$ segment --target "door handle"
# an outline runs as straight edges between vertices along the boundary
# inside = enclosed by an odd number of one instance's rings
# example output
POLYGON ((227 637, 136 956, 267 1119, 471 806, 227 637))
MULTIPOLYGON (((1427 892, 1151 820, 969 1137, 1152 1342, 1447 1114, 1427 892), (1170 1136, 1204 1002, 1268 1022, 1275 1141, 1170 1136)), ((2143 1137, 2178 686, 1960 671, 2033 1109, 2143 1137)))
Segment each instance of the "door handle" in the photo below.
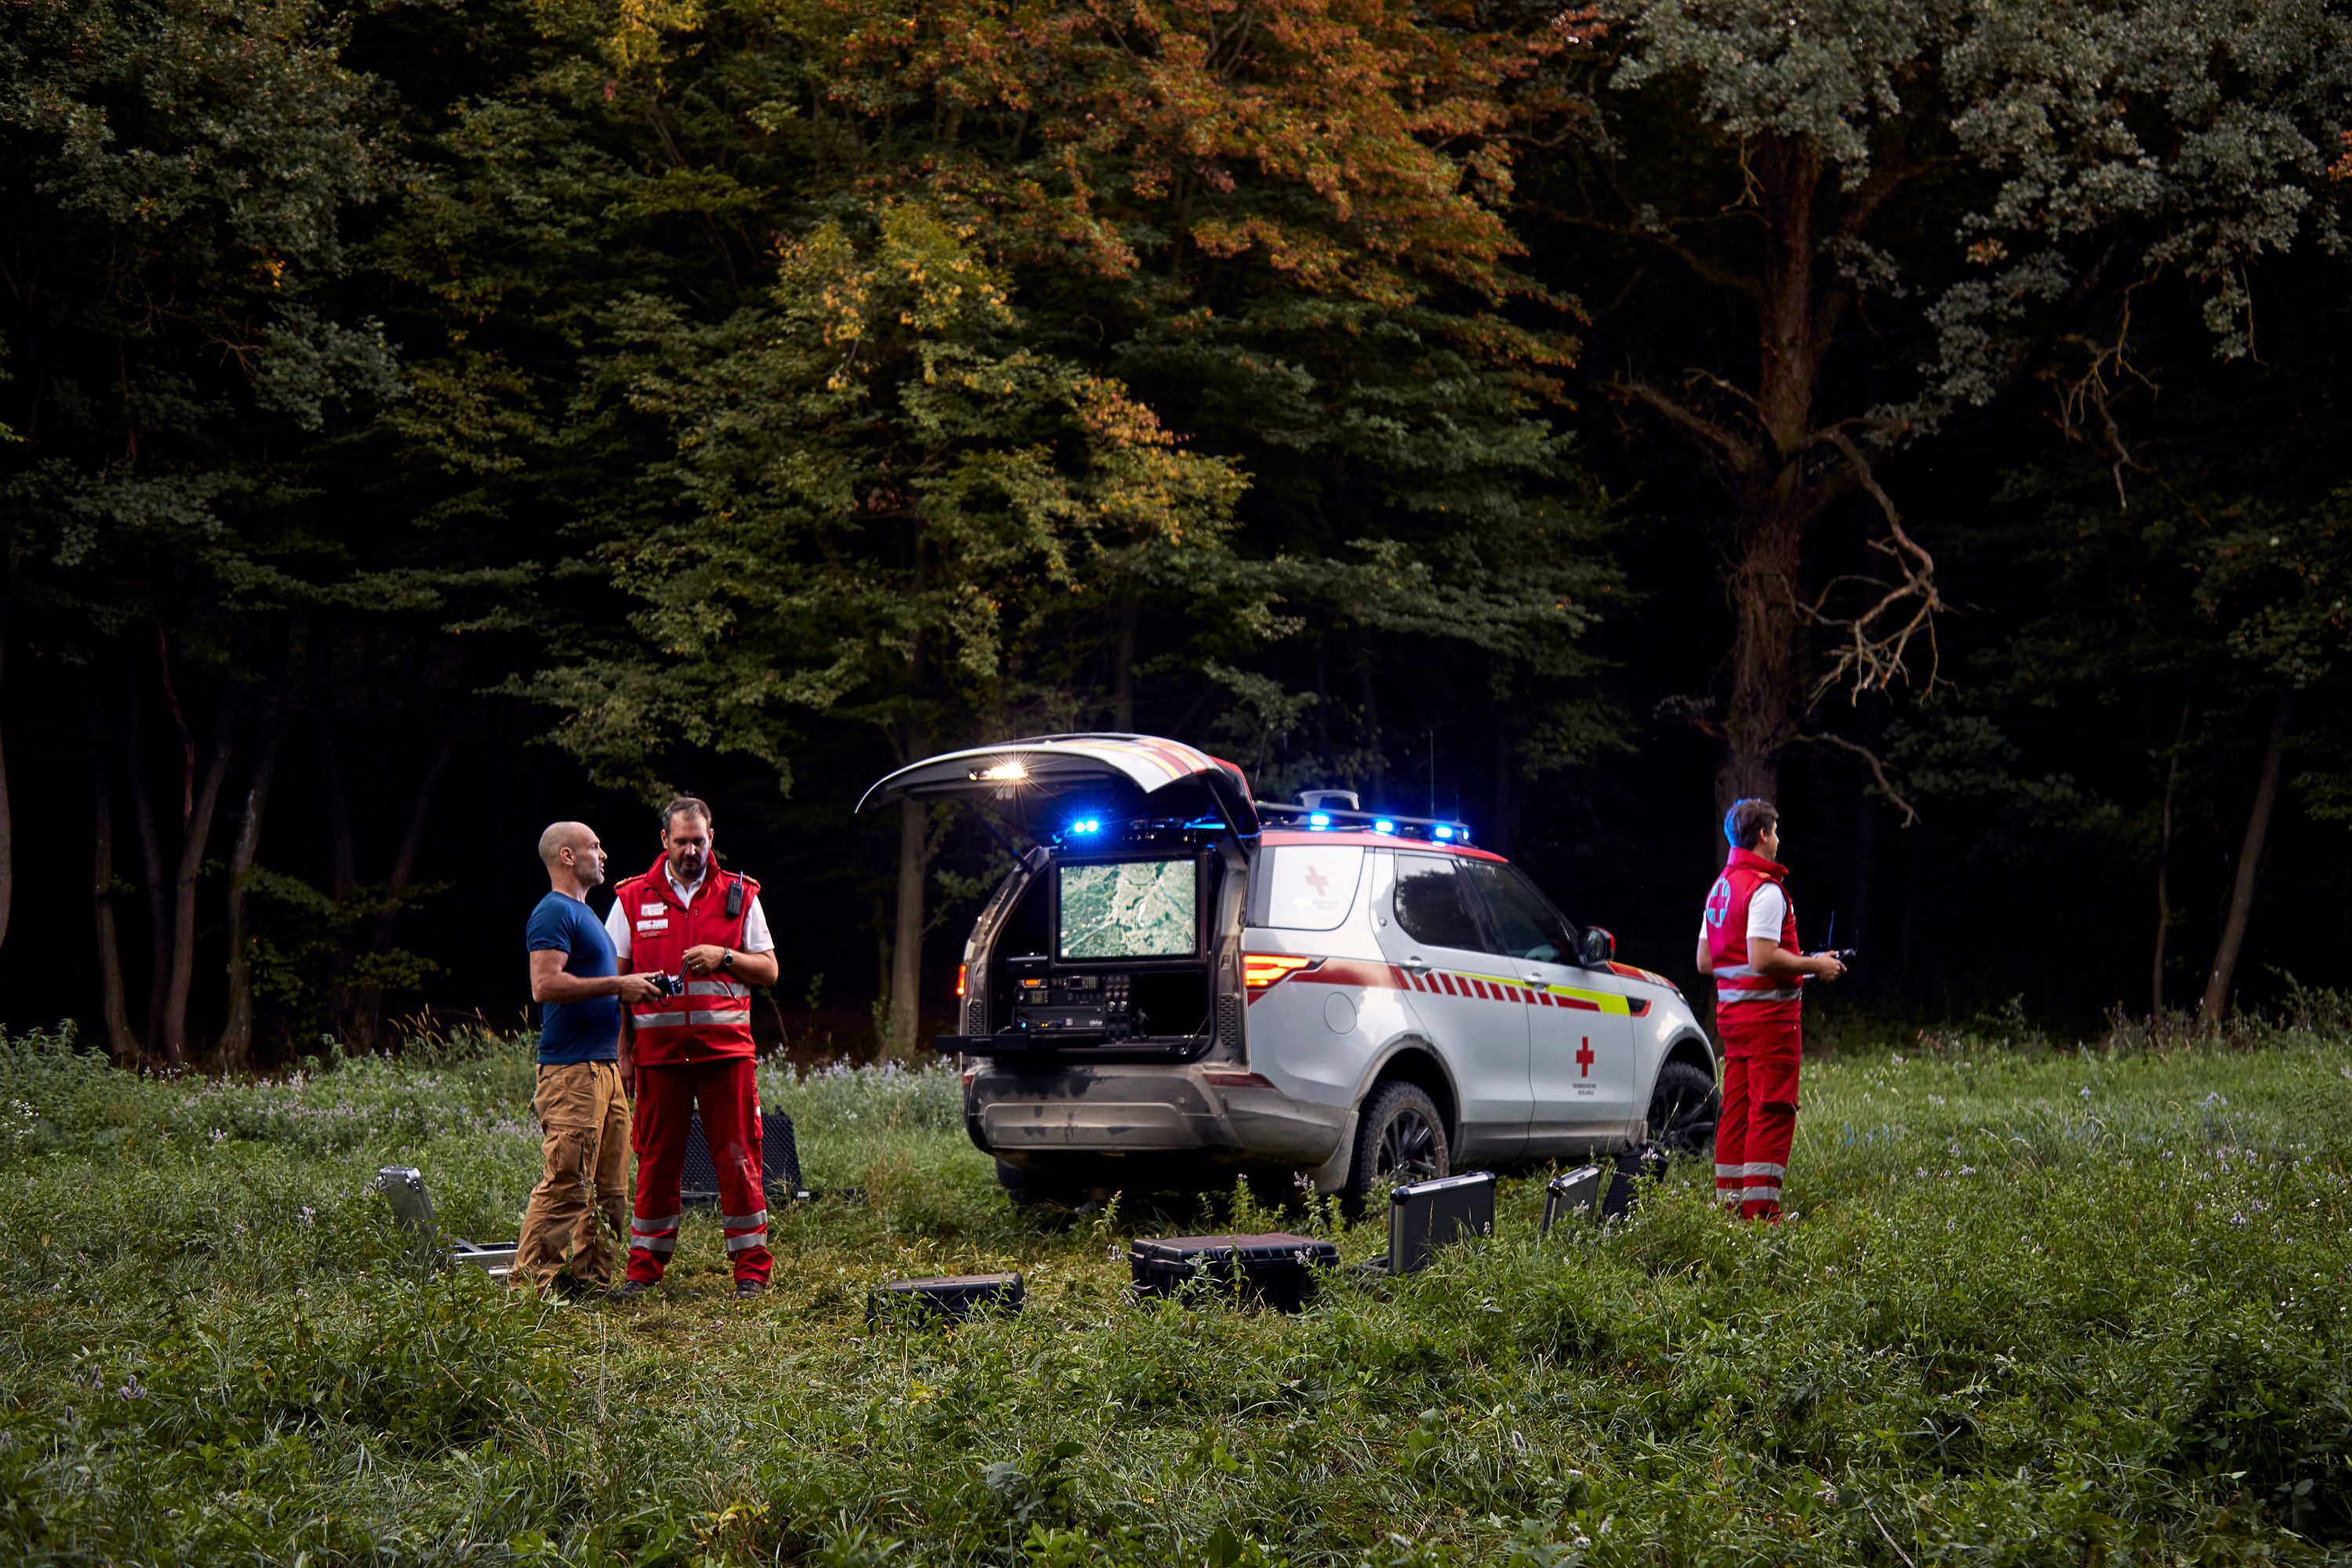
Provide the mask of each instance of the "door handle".
POLYGON ((1402 961, 1402 967, 1418 972, 1426 971, 1430 966, 1424 959, 1418 955, 1409 955, 1402 961))

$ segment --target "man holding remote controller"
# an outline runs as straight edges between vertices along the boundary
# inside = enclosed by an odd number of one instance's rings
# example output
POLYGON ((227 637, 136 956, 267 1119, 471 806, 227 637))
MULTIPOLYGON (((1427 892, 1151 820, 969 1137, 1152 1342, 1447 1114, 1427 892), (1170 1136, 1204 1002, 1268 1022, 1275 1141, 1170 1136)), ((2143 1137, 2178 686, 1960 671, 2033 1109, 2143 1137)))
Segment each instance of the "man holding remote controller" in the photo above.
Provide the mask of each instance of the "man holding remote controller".
POLYGON ((607 852, 586 824, 568 820, 547 826, 538 847, 551 887, 526 923, 530 994, 542 1011, 533 1107, 542 1128, 544 1173, 529 1197, 509 1284, 551 1290, 563 1284, 602 1288, 609 1282, 611 1262, 600 1216, 616 1241, 627 1212, 629 1096, 621 1047, 622 1008, 657 995, 652 976, 621 973, 606 932, 584 903, 584 893, 604 882, 607 852))
POLYGON ((1784 889, 1777 810, 1769 802, 1748 797, 1735 803, 1723 819, 1729 856, 1706 902, 1696 962, 1700 973, 1714 975, 1717 989, 1717 1026, 1723 1045, 1722 1097, 1716 1155, 1717 1201, 1745 1217, 1777 1224, 1798 1104, 1802 983, 1810 978, 1833 982, 1846 972, 1836 954, 1801 954, 1793 908, 1784 889))

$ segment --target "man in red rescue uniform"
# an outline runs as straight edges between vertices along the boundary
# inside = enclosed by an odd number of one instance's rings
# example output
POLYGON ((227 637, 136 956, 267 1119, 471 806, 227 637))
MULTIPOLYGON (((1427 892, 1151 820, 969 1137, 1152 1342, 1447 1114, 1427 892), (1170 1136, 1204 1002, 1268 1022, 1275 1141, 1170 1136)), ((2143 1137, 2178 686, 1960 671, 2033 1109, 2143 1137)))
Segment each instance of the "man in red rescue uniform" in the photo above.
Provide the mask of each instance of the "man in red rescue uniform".
POLYGON ((683 978, 683 992, 630 1005, 623 1061, 634 1070, 635 1108, 630 1133, 638 1165, 626 1277, 612 1294, 623 1301, 642 1295, 661 1279, 675 1249, 682 1214, 680 1183, 693 1113, 698 1105, 719 1184, 722 1225, 738 1298, 763 1293, 772 1263, 767 1239, 760 1109, 750 1019, 751 986, 774 983, 780 969, 755 881, 716 866, 710 808, 700 799, 680 795, 663 810, 662 856, 646 873, 618 883, 605 929, 618 958, 639 971, 683 978))
POLYGON ((1833 982, 1846 971, 1834 956, 1801 954, 1793 907, 1784 889, 1777 810, 1769 802, 1752 798, 1737 801, 1724 819, 1729 858, 1706 899, 1696 966, 1717 980, 1717 1027, 1723 1044, 1722 1099, 1716 1156, 1717 1202, 1745 1217, 1777 1224, 1797 1110, 1801 1037, 1801 986, 1810 977, 1833 982))

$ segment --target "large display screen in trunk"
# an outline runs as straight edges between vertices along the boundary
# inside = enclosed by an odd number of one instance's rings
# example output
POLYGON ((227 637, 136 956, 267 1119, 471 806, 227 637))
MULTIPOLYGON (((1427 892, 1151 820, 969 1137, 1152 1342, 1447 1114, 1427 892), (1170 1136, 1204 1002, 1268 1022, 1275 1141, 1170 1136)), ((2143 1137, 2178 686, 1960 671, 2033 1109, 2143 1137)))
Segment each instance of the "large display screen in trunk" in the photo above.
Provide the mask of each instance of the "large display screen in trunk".
POLYGON ((1198 922, 1198 861, 1189 858, 1157 860, 1130 860, 1089 864, 1063 864, 1058 867, 1058 956, 1064 960, 1105 960, 1188 957, 1196 952, 1198 922))

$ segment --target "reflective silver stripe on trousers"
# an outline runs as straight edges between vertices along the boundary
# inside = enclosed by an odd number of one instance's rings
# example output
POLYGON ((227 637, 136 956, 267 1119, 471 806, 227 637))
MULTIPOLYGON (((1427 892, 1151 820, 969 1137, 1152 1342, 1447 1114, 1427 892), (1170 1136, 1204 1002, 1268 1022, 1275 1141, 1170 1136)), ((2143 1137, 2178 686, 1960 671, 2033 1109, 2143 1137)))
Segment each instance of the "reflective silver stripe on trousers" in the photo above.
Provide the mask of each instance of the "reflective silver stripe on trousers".
POLYGON ((727 1237, 725 1250, 730 1254, 759 1247, 763 1248, 766 1245, 766 1233, 764 1227, 758 1231, 737 1237, 727 1237))
POLYGON ((1744 1178, 1749 1168, 1744 1164, 1717 1163, 1715 1170, 1717 1180, 1744 1178))
POLYGON ((1761 1184, 1751 1183, 1744 1190, 1744 1201, 1758 1201, 1768 1199, 1778 1201, 1781 1195, 1782 1188, 1780 1183, 1761 1184))
POLYGON ((661 1218, 632 1218, 632 1231, 638 1234, 654 1234, 675 1230, 682 1221, 682 1214, 661 1218))
POLYGON ((1786 1173, 1785 1164, 1764 1162, 1750 1162, 1744 1168, 1746 1176, 1752 1179, 1759 1177, 1784 1178, 1786 1173))
POLYGON ((694 980, 687 983, 686 991, 687 995, 712 995, 748 998, 749 988, 730 981, 721 980, 694 980))
POLYGON ((674 1253, 678 1244, 676 1235, 655 1237, 639 1234, 633 1234, 630 1244, 632 1249, 658 1254, 674 1253))
POLYGON ((764 1208, 752 1215, 740 1216, 721 1215, 722 1227, 729 1229, 740 1229, 753 1227, 765 1228, 768 1219, 767 1212, 764 1208))

